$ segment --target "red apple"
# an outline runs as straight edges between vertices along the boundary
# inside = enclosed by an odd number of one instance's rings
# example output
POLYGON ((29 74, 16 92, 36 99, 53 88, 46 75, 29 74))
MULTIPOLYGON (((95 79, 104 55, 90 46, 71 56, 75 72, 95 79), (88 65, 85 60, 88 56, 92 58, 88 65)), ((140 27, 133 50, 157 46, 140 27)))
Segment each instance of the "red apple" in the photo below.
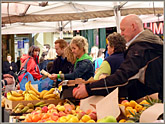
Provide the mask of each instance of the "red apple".
POLYGON ((97 121, 97 116, 96 112, 91 112, 89 115, 91 118, 92 119, 95 121, 97 121))
POLYGON ((130 102, 128 100, 124 100, 120 103, 123 105, 127 102, 130 102))
POLYGON ((66 115, 67 114, 62 111, 59 112, 59 117, 66 116, 66 115))
POLYGON ((92 111, 93 110, 89 109, 86 111, 86 114, 90 114, 92 111))
POLYGON ((81 120, 81 118, 87 113, 83 112, 79 112, 77 115, 78 119, 81 120))
POLYGON ((59 113, 57 112, 53 112, 52 115, 55 116, 59 116, 59 113))
POLYGON ((43 113, 47 113, 48 109, 48 108, 49 107, 46 106, 42 107, 42 111, 43 113))

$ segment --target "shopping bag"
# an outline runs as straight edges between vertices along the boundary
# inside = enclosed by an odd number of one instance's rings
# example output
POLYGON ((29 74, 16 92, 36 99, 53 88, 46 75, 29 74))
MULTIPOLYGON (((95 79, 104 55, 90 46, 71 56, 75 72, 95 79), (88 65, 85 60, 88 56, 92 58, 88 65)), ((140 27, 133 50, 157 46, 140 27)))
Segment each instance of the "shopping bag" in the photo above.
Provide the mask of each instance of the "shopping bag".
POLYGON ((20 83, 20 90, 21 90, 25 91, 26 89, 25 88, 25 84, 29 81, 31 81, 32 86, 37 90, 40 92, 43 90, 47 90, 51 89, 54 82, 54 81, 49 78, 42 79, 35 81, 34 80, 32 75, 28 72, 27 71, 22 79, 22 81, 20 83))

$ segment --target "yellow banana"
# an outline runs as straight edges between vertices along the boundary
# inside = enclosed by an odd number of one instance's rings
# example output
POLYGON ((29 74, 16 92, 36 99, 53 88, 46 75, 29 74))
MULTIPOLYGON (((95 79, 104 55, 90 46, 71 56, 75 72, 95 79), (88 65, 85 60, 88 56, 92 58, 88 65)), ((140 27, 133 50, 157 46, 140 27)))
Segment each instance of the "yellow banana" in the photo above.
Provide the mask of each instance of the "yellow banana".
POLYGON ((44 95, 43 98, 43 99, 54 98, 57 96, 54 94, 46 94, 48 95, 44 95))
POLYGON ((38 95, 32 90, 28 90, 28 93, 32 94, 36 96, 38 95))
POLYGON ((34 95, 30 93, 31 94, 29 94, 32 99, 35 100, 41 100, 34 95))
POLYGON ((27 93, 27 99, 28 101, 32 101, 33 100, 31 96, 29 96, 31 95, 27 93))
POLYGON ((20 101, 24 100, 24 97, 22 96, 18 97, 12 96, 10 92, 7 93, 7 98, 12 101, 20 101))
POLYGON ((39 93, 31 84, 31 81, 29 81, 29 86, 30 90, 32 90, 38 95, 40 95, 40 91, 39 93))
POLYGON ((14 95, 12 96, 19 97, 23 95, 19 93, 18 93, 15 91, 11 91, 11 95, 14 95))
POLYGON ((25 96, 26 92, 27 91, 23 91, 23 96, 25 96))
POLYGON ((27 101, 27 94, 24 94, 24 100, 27 101))
POLYGON ((49 94, 53 94, 53 93, 55 89, 56 88, 52 88, 47 92, 45 93, 43 97, 49 94))
POLYGON ((29 83, 31 81, 28 81, 25 85, 25 89, 28 90, 30 90, 29 83))
POLYGON ((43 98, 44 94, 47 94, 45 93, 49 91, 45 90, 44 90, 40 93, 40 97, 38 98, 43 98))

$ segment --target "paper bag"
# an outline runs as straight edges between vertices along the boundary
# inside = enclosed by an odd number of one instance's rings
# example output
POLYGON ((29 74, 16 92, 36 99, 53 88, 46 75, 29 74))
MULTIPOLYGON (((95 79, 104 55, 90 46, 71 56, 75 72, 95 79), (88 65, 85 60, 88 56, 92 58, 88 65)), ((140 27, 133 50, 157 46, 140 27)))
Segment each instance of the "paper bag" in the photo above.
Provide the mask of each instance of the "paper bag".
POLYGON ((164 104, 160 103, 157 103, 152 106, 148 108, 144 111, 142 113, 140 117, 140 121, 138 122, 143 123, 152 123, 157 120, 160 115, 164 112, 164 104))
POLYGON ((111 115, 115 117, 116 118, 120 115, 120 111, 118 103, 118 88, 115 89, 115 90, 105 97, 100 101, 97 103, 96 104, 97 119, 101 119, 107 116, 110 116, 111 115))
POLYGON ((97 102, 104 98, 104 96, 93 96, 80 100, 80 109, 84 111, 87 111, 88 109, 91 109, 92 111, 96 111, 96 108, 92 106, 92 105, 96 105, 97 102), (91 104, 93 104, 91 105, 91 104))

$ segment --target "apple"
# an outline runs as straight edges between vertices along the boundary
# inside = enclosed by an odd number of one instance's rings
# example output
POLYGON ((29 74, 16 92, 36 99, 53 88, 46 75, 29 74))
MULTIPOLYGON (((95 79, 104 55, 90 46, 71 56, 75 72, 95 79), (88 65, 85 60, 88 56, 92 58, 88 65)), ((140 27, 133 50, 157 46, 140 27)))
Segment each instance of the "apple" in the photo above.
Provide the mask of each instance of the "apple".
POLYGON ((90 109, 89 108, 86 112, 87 115, 91 113, 93 111, 90 109))
POLYGON ((113 116, 107 116, 106 118, 105 116, 102 120, 101 118, 99 122, 103 123, 112 122, 117 122, 116 118, 113 116))
POLYGON ((39 107, 37 107, 35 108, 36 112, 37 110, 41 110, 43 108, 39 107))
POLYGON ((46 106, 42 107, 42 111, 43 113, 47 113, 48 109, 48 108, 49 107, 46 106))
POLYGON ((59 116, 59 113, 57 112, 53 112, 52 115, 55 116, 59 116))
POLYGON ((79 112, 77 115, 78 119, 81 120, 81 118, 87 113, 83 112, 79 112))
POLYGON ((120 103, 123 105, 125 105, 126 102, 130 102, 128 100, 124 100, 120 103))
POLYGON ((56 109, 60 112, 61 111, 65 111, 65 107, 64 106, 60 106, 56 109))
POLYGON ((58 112, 57 113, 59 112, 54 108, 50 109, 46 112, 48 113, 58 112))
POLYGON ((66 116, 66 114, 62 111, 59 112, 59 117, 66 116))
POLYGON ((91 118, 92 119, 95 121, 97 121, 97 116, 96 112, 91 112, 89 115, 91 118))
POLYGON ((53 104, 49 104, 48 107, 48 109, 51 109, 57 107, 53 104))

